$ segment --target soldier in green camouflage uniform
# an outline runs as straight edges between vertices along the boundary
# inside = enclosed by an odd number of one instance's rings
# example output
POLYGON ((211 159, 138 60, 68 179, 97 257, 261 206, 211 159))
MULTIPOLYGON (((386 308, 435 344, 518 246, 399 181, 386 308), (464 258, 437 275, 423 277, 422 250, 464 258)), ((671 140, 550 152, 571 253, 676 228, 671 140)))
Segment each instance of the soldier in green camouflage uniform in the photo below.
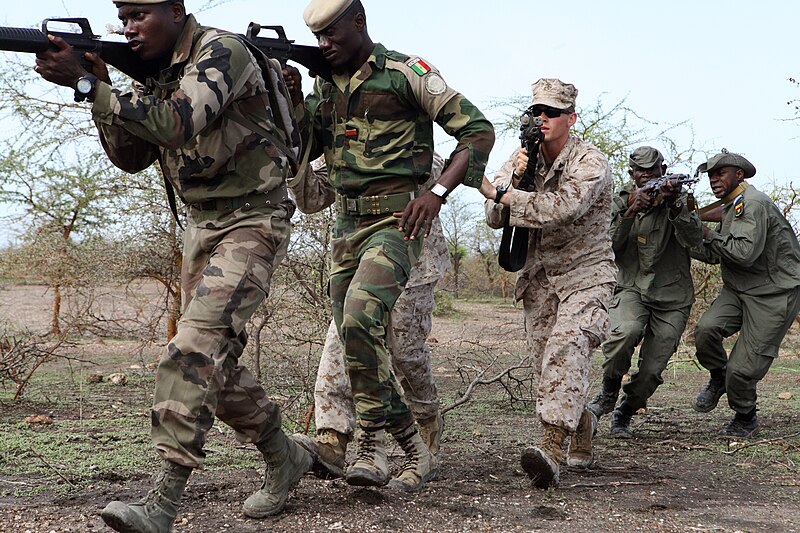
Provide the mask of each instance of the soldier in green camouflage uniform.
MULTIPOLYGON (((420 261, 412 268, 407 284, 391 311, 391 328, 387 335, 393 367, 402 386, 404 397, 419 427, 420 435, 434 457, 438 454, 444 419, 440 413, 438 393, 432 370, 431 351, 426 341, 431 331, 435 284, 450 270, 450 259, 439 218, 435 217, 429 234, 425 239, 420 261)), ((343 477, 347 444, 351 441, 356 427, 352 390, 346 370, 342 345, 335 322, 331 320, 320 359, 314 391, 316 436, 312 440, 319 450, 320 463, 325 468, 317 473, 324 477, 343 477)), ((323 157, 312 163, 308 172, 289 181, 289 185, 300 211, 307 213, 316 212, 332 204, 335 199, 335 191, 329 182, 323 157)), ((426 190, 434 184, 441 174, 444 162, 435 151, 430 179, 419 190, 426 190)), ((296 433, 292 437, 306 443, 308 437, 296 433)))
POLYGON ((650 180, 660 178, 667 172, 662 154, 653 147, 643 146, 631 152, 629 173, 634 181, 633 186, 626 186, 614 197, 612 205, 611 237, 618 269, 617 286, 609 310, 610 334, 602 346, 604 357, 602 390, 588 407, 598 418, 612 411, 610 433, 614 438, 628 438, 633 435, 630 425, 633 414, 639 409, 645 407, 648 399, 663 381, 661 375, 677 347, 686 325, 694 296, 689 253, 678 241, 673 226, 668 220, 669 208, 658 190, 643 187, 650 180), (625 395, 619 406, 614 409, 624 375, 629 371, 634 350, 641 343, 637 370, 623 388, 625 395))
POLYGON ((239 360, 246 343, 245 325, 268 292, 272 274, 286 252, 294 206, 287 195, 286 180, 296 163, 300 139, 279 65, 261 56, 258 60, 237 36, 198 24, 193 16, 187 15, 182 1, 130 0, 116 3, 126 36, 140 57, 162 62, 159 76, 127 93, 111 87, 106 66, 92 54, 93 76, 85 72, 72 57, 70 47, 59 41, 60 52, 41 54, 36 68, 48 80, 74 87, 78 78, 88 78, 92 85, 88 97, 104 149, 116 166, 133 174, 158 161, 169 183, 189 207, 181 276, 184 310, 176 332, 159 364, 152 413, 152 438, 163 465, 155 487, 142 502, 131 505, 112 501, 101 514, 106 522, 119 531, 169 531, 191 469, 203 467, 205 440, 216 416, 235 429, 241 441, 255 443, 268 463, 264 486, 245 502, 244 513, 255 518, 277 513, 285 506, 288 490, 313 465, 312 455, 286 437, 281 428, 279 408, 239 360))
MULTIPOLYGON (((365 12, 359 0, 312 0, 303 16, 314 34, 333 71, 333 81, 317 79, 313 91, 298 114, 312 160, 324 152, 331 183, 336 190, 337 217, 332 245, 333 264, 330 285, 333 313, 342 341, 361 431, 358 441, 358 460, 347 469, 347 482, 358 485, 383 485, 389 480, 383 438, 386 429, 406 451, 407 463, 391 485, 406 490, 418 490, 432 473, 430 453, 422 441, 392 371, 386 341, 390 312, 420 254, 423 234, 440 210, 444 197, 461 182, 479 187, 494 137, 493 127, 465 97, 448 86, 438 72, 421 58, 387 50, 383 45, 373 43, 367 33, 365 12), (459 141, 447 167, 433 189, 416 196, 420 184, 427 180, 432 164, 434 121, 459 141), (401 212, 399 231, 395 212, 401 212)), ((286 82, 300 99, 299 75, 294 71, 286 82)))
POLYGON ((695 331, 696 354, 699 362, 710 372, 710 381, 696 397, 693 406, 698 412, 709 412, 715 408, 721 396, 727 392, 729 405, 736 413, 719 433, 720 437, 747 438, 757 433, 758 423, 756 413, 757 383, 764 377, 778 353, 781 342, 800 311, 800 245, 792 227, 770 197, 743 181, 755 175, 756 169, 745 157, 724 150, 699 166, 699 172, 706 172, 713 192, 723 206, 722 220, 713 231, 690 216, 685 204, 677 201, 671 213, 678 237, 696 259, 720 265, 723 283, 720 293, 698 322, 695 331), (723 345, 723 340, 738 332, 738 337, 728 355, 723 345))

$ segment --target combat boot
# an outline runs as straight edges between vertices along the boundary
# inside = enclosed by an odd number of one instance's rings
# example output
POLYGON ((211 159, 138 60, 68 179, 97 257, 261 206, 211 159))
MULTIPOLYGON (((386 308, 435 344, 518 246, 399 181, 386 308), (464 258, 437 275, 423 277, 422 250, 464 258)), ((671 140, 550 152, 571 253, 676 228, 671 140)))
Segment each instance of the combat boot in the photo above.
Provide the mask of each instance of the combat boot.
POLYGON ((357 443, 358 448, 356 461, 346 469, 345 479, 348 484, 358 486, 385 486, 389 480, 389 471, 384 441, 385 437, 385 430, 366 430, 362 428, 359 432, 357 443))
POLYGON ((437 456, 440 446, 441 438, 444 427, 444 420, 438 409, 436 415, 418 421, 419 433, 423 441, 427 446, 432 456, 437 456))
POLYGON ((635 412, 624 403, 612 412, 610 422, 610 437, 618 439, 631 439, 634 435, 631 426, 632 417, 635 412))
POLYGON ((559 470, 563 457, 563 444, 567 436, 567 431, 562 428, 545 423, 541 446, 528 447, 521 455, 521 466, 532 480, 534 486, 541 488, 556 487, 559 482, 559 470))
POLYGON ((724 370, 722 374, 716 372, 712 373, 708 383, 697 395, 693 403, 694 410, 703 413, 711 412, 718 404, 720 398, 726 391, 725 386, 724 370))
POLYGON ((405 460, 400 472, 397 476, 390 481, 389 487, 409 492, 418 492, 427 481, 435 477, 436 471, 435 460, 429 449, 423 440, 415 424, 412 424, 398 435, 393 435, 405 453, 405 460))
POLYGON ((113 501, 106 506, 101 513, 101 517, 107 525, 118 532, 129 533, 169 533, 176 517, 181 498, 192 469, 166 460, 162 460, 161 469, 155 481, 155 485, 140 502, 129 505, 119 501, 113 501))
POLYGON ((569 442, 567 464, 572 467, 587 468, 594 462, 592 439, 596 429, 597 421, 597 417, 587 408, 583 412, 576 431, 571 437, 569 442))
POLYGON ((621 386, 621 378, 608 378, 604 377, 602 389, 593 400, 589 403, 588 408, 598 419, 604 415, 612 412, 615 408, 621 386))
POLYGON ((304 474, 313 468, 314 458, 311 452, 287 437, 282 431, 277 430, 271 438, 256 445, 266 461, 266 467, 263 482, 259 490, 246 499, 243 506, 245 516, 253 518, 261 518, 279 513, 285 508, 289 490, 297 484, 304 474))
POLYGON ((290 437, 313 454, 315 461, 312 470, 315 476, 324 479, 335 479, 343 477, 346 464, 346 451, 350 436, 329 428, 318 429, 316 437, 310 439, 307 435, 300 433, 294 434, 290 437))
POLYGON ((751 412, 743 415, 738 412, 724 428, 719 431, 718 436, 725 438, 734 438, 747 439, 756 435, 758 431, 758 421, 754 408, 751 412))

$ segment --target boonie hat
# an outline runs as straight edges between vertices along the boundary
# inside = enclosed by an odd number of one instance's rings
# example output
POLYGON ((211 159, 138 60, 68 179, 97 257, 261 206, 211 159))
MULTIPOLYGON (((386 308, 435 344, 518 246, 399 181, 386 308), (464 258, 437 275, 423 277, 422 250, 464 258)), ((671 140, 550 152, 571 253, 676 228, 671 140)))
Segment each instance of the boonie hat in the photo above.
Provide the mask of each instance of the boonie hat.
POLYGON ((730 166, 741 168, 744 172, 744 178, 751 178, 756 174, 756 170, 755 166, 742 156, 738 154, 730 152, 723 147, 722 152, 713 156, 705 163, 700 164, 697 169, 697 173, 707 173, 719 168, 730 166))

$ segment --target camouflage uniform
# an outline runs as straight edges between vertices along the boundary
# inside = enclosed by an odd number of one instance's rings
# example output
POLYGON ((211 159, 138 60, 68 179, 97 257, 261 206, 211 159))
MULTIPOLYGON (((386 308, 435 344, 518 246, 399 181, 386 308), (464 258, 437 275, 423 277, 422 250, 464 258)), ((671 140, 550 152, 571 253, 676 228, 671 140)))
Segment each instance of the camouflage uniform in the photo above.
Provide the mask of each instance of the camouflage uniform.
POLYGON ((604 378, 618 383, 629 370, 634 349, 641 342, 637 371, 623 387, 625 394, 624 405, 633 412, 646 406, 647 400, 664 380, 660 376, 677 347, 687 322, 694 296, 689 253, 678 241, 673 227, 669 220, 669 208, 666 203, 660 202, 652 208, 629 218, 622 217, 629 206, 629 197, 635 187, 627 186, 614 197, 612 207, 611 238, 618 268, 617 286, 609 311, 611 328, 608 339, 603 343, 604 363, 604 378))
POLYGON ((234 428, 242 441, 260 443, 281 430, 279 409, 239 360, 246 343, 245 324, 268 293, 272 274, 286 252, 294 207, 286 192, 285 181, 297 155, 275 147, 297 145, 298 139, 286 138, 284 125, 293 120, 287 93, 276 64, 264 72, 243 43, 231 34, 200 26, 191 15, 175 47, 170 65, 145 87, 138 86, 128 94, 99 83, 92 111, 105 150, 118 168, 135 173, 158 160, 166 178, 189 207, 182 268, 183 313, 176 333, 159 363, 152 413, 152 439, 159 454, 169 461, 192 468, 203 467, 205 438, 216 416, 234 428), (240 122, 242 115, 273 134, 270 141, 240 122))
POLYGON ((346 364, 360 425, 373 431, 385 427, 394 434, 414 423, 392 371, 386 341, 391 311, 406 284, 421 252, 423 239, 405 240, 391 211, 402 211, 402 204, 379 210, 382 214, 356 214, 345 202, 367 197, 411 198, 430 175, 433 158, 433 120, 458 140, 456 151, 469 150, 469 166, 464 179, 466 185, 479 187, 494 137, 492 126, 465 97, 447 86, 439 74, 421 59, 386 50, 382 44, 376 44, 370 57, 352 77, 334 74, 332 83, 319 78, 299 117, 310 146, 310 159, 324 153, 331 183, 337 192, 337 214, 332 245, 333 264, 330 285, 334 319, 344 346, 346 364))
MULTIPOLYGON (((590 355, 606 337, 608 328, 608 306, 615 283, 616 269, 608 230, 610 222, 612 185, 609 167, 605 157, 594 147, 571 135, 556 159, 548 167, 543 156, 539 157, 534 181, 536 193, 509 189, 511 204, 509 222, 511 226, 534 228, 530 233, 527 261, 517 278, 515 297, 523 302, 528 344, 538 382, 537 415, 543 423, 571 432, 576 430, 585 407, 589 383, 590 355)), ((509 211, 490 199, 484 205, 490 227, 500 228, 509 211)), ((497 173, 498 184, 510 184, 514 167, 514 154, 497 173)))
MULTIPOLYGON (((413 268, 407 284, 391 312, 391 328, 387 335, 394 372, 400 380, 407 403, 416 421, 437 415, 439 402, 431 365, 431 351, 426 341, 431 329, 431 317, 435 306, 434 297, 435 284, 450 270, 450 259, 438 215, 434 220, 429 236, 425 240, 420 260, 413 268)), ((355 413, 350 382, 347 375, 341 341, 334 321, 331 321, 326 337, 318 369, 314 392, 315 406, 315 424, 318 432, 323 429, 332 429, 342 434, 351 435, 355 432, 355 413)), ((324 158, 312 162, 310 171, 289 181, 291 191, 301 211, 307 213, 316 212, 332 204, 335 197, 335 191, 328 181, 324 158)), ((442 171, 444 161, 435 153, 430 179, 420 189, 425 190, 435 183, 442 171)))
POLYGON ((713 374, 722 373, 730 407, 739 415, 748 415, 756 411, 756 384, 764 377, 776 356, 783 338, 800 310, 800 247, 792 227, 771 199, 751 185, 743 183, 746 188, 738 197, 724 205, 722 222, 703 239, 701 222, 691 216, 684 205, 673 221, 678 237, 685 246, 690 247, 692 256, 704 262, 720 264, 723 283, 720 293, 698 322, 695 332, 695 339, 698 361, 713 374), (738 331, 739 335, 728 356, 723 346, 723 340, 738 331))

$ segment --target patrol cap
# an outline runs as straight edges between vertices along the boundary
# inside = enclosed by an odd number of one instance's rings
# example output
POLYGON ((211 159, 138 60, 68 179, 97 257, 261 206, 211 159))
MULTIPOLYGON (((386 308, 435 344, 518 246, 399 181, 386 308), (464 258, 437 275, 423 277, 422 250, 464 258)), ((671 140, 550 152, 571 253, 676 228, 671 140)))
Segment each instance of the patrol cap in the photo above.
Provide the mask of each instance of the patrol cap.
POLYGON ((532 84, 533 101, 531 105, 544 105, 560 109, 574 109, 578 92, 574 85, 562 82, 561 80, 553 78, 543 78, 532 84))
POLYGON ((303 15, 304 21, 313 33, 318 33, 341 19, 356 2, 356 0, 312 0, 305 9, 303 15))
POLYGON ((744 172, 744 178, 752 178, 756 173, 756 169, 752 163, 742 156, 738 154, 730 152, 723 147, 722 152, 713 156, 705 163, 700 164, 697 169, 697 173, 707 173, 719 168, 730 166, 741 168, 744 172))
POLYGON ((664 159, 663 155, 655 148, 648 146, 640 146, 633 151, 629 156, 629 163, 631 167, 637 166, 646 170, 662 163, 664 159))
POLYGON ((132 4, 141 5, 154 4, 163 3, 170 0, 112 0, 114 4, 118 6, 121 4, 132 4))

